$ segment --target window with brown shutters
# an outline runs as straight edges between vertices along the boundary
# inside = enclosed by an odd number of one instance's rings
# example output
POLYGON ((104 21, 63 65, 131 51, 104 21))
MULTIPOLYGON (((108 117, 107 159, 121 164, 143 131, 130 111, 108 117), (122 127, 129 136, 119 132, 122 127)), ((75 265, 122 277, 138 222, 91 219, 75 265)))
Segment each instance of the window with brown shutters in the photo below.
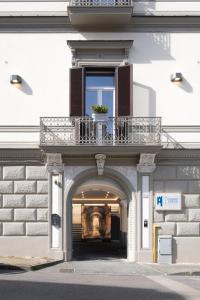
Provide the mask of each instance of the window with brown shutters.
POLYGON ((71 69, 70 70, 70 115, 73 116, 83 116, 84 114, 84 68, 73 68, 71 69))
MULTIPOLYGON (((116 92, 115 101, 115 116, 128 116, 132 114, 132 84, 133 86, 132 77, 132 68, 131 64, 126 66, 120 66, 115 69, 115 88, 116 92)), ((85 87, 85 79, 87 72, 87 68, 74 68, 70 70, 70 116, 81 116, 85 115, 85 95, 86 94, 85 87)), ((102 68, 94 68, 96 74, 102 74, 102 68)), ((106 68, 103 68, 104 73, 106 68)), ((107 68, 109 71, 112 68, 107 68)), ((91 67, 89 70, 91 71, 91 67)))
POLYGON ((132 88, 133 84, 132 75, 132 65, 127 65, 125 66, 121 66, 117 67, 116 72, 116 115, 121 116, 128 116, 132 115, 132 104, 133 106, 132 99, 132 88))

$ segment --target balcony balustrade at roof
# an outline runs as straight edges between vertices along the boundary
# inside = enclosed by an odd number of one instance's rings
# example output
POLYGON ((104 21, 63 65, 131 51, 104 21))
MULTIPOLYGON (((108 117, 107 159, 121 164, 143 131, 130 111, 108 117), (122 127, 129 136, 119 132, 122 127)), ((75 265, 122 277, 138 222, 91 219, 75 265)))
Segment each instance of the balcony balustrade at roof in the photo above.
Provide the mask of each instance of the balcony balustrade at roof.
POLYGON ((132 16, 133 10, 132 0, 70 0, 68 8, 68 13, 71 24, 75 26, 95 26, 93 27, 100 26, 120 26, 129 24, 132 16))
POLYGON ((129 117, 120 117, 108 118, 104 120, 96 121, 88 117, 61 117, 41 118, 40 137, 40 148, 47 149, 53 151, 64 149, 64 151, 73 151, 72 149, 79 149, 79 151, 85 151, 89 146, 90 151, 100 147, 112 149, 117 148, 123 152, 122 148, 127 148, 131 147, 138 148, 161 148, 161 118, 136 118, 127 116, 129 117))

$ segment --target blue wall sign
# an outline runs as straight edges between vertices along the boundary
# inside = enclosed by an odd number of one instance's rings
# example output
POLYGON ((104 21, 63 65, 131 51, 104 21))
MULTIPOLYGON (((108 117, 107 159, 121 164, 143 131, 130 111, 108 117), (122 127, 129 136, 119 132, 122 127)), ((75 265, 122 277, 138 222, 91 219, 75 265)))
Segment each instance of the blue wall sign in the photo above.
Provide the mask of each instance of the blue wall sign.
POLYGON ((155 196, 155 206, 156 210, 181 210, 181 193, 156 193, 155 196))

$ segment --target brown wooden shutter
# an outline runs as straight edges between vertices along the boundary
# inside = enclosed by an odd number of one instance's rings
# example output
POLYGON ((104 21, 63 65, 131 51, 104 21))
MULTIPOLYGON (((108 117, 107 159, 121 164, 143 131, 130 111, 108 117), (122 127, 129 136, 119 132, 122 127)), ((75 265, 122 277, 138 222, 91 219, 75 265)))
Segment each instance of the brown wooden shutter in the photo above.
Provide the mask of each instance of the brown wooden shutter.
POLYGON ((84 68, 73 68, 71 69, 70 70, 70 115, 73 116, 83 116, 84 114, 84 68))
POLYGON ((128 65, 126 66, 121 66, 117 68, 117 72, 116 76, 117 80, 116 82, 117 84, 116 88, 117 92, 116 97, 117 101, 116 110, 116 115, 119 116, 128 116, 132 115, 132 87, 133 83, 132 76, 132 65, 128 65))

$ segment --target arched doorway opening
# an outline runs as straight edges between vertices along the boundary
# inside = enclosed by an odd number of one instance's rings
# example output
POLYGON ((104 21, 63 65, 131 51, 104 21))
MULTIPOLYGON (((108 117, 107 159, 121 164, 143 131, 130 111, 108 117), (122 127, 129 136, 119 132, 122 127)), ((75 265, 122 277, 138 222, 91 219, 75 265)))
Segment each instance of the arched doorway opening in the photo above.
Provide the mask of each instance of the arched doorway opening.
MULTIPOLYGON (((127 198, 125 200, 120 198, 120 202, 125 207, 124 211, 126 211, 127 220, 125 223, 127 227, 127 236, 126 240, 127 244, 127 260, 131 262, 136 261, 136 236, 137 232, 136 223, 136 196, 135 191, 137 187, 137 173, 135 168, 119 167, 106 167, 104 171, 104 175, 98 176, 95 168, 81 167, 65 167, 64 178, 65 191, 64 192, 64 198, 66 199, 64 202, 64 222, 63 249, 65 256, 65 261, 70 261, 73 259, 72 222, 73 213, 72 212, 73 199, 77 192, 80 186, 81 186, 88 180, 98 180, 102 179, 106 180, 110 180, 118 186, 118 191, 121 190, 127 198)), ((126 219, 123 217, 122 221, 126 219)))
POLYGON ((94 177, 96 178, 85 180, 76 190, 72 199, 72 235, 73 259, 98 259, 127 258, 127 197, 125 193, 119 185, 115 181, 109 178, 94 177))

